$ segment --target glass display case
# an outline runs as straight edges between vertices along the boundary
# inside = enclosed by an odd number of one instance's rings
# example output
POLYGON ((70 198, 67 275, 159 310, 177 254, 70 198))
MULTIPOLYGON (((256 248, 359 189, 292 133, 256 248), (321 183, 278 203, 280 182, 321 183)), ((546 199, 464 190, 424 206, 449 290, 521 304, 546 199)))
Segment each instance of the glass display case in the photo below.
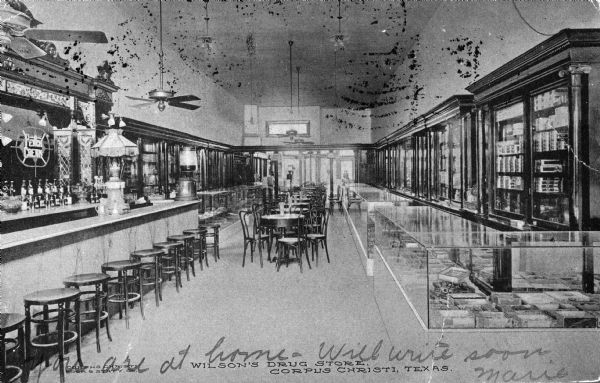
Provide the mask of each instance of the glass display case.
POLYGON ((494 114, 495 128, 495 182, 494 209, 496 213, 513 218, 522 218, 526 213, 526 204, 527 198, 525 194, 526 186, 524 159, 525 154, 524 117, 524 105, 522 101, 510 106, 497 109, 494 114))
POLYGON ((568 172, 569 166, 568 162, 569 132, 569 120, 568 87, 558 87, 553 89, 533 95, 533 110, 531 115, 533 159, 533 195, 532 202, 533 206, 532 219, 542 220, 565 225, 569 225, 569 193, 568 172))
POLYGON ((600 312, 600 232, 506 232, 490 229, 475 223, 461 222, 461 218, 426 207, 396 206, 388 202, 369 203, 369 220, 371 227, 367 234, 375 264, 374 283, 376 296, 388 294, 391 287, 388 282, 391 275, 421 322, 430 329, 466 328, 598 328, 600 312))

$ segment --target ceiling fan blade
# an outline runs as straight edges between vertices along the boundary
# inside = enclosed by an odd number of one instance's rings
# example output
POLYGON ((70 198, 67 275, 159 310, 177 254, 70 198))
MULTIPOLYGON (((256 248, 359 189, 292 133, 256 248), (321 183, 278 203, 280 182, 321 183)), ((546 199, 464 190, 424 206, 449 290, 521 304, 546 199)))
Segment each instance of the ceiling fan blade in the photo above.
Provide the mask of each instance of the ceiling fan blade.
POLYGON ((183 96, 177 96, 171 97, 169 98, 169 102, 176 102, 193 101, 200 100, 200 98, 194 95, 187 95, 183 96))
POLYGON ((132 100, 141 101, 151 102, 155 102, 155 100, 144 98, 140 98, 128 96, 124 96, 127 98, 132 100))
POLYGON ((48 30, 31 28, 24 31, 24 37, 31 38, 36 40, 53 41, 77 41, 83 43, 107 43, 108 41, 104 32, 98 31, 61 30, 48 30))
POLYGON ((143 103, 131 105, 131 107, 136 108, 143 108, 148 107, 156 103, 154 102, 156 101, 153 101, 149 102, 143 103))
POLYGON ((169 106, 181 108, 190 110, 194 110, 199 108, 201 106, 196 105, 192 105, 183 103, 172 102, 168 102, 169 106))
POLYGON ((27 39, 23 37, 14 37, 14 35, 11 39, 10 48, 15 52, 22 57, 26 59, 30 59, 44 56, 48 53, 37 46, 27 39))

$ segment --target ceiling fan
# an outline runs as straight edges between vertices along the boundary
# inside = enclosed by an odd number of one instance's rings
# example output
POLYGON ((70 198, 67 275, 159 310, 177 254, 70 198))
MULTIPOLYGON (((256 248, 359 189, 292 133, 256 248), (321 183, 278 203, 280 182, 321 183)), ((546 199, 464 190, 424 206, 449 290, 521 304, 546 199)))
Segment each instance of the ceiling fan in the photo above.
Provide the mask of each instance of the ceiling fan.
POLYGON ((162 0, 159 0, 159 39, 160 43, 159 64, 159 68, 160 88, 152 90, 148 93, 148 98, 142 98, 126 96, 128 99, 145 102, 141 104, 133 105, 133 107, 140 108, 148 106, 158 102, 158 111, 165 111, 166 105, 191 110, 199 109, 199 106, 185 103, 183 102, 201 100, 196 95, 175 96, 176 91, 170 90, 165 90, 163 87, 163 74, 164 72, 162 34, 162 0))
POLYGON ((53 41, 77 41, 81 43, 107 43, 108 41, 104 32, 98 31, 56 30, 51 30, 37 29, 36 27, 42 23, 34 17, 30 10, 19 0, 4 0, 0 2, 0 52, 4 52, 9 48, 17 54, 25 59, 31 59, 47 55, 48 53, 33 43, 30 39, 36 40, 53 41))

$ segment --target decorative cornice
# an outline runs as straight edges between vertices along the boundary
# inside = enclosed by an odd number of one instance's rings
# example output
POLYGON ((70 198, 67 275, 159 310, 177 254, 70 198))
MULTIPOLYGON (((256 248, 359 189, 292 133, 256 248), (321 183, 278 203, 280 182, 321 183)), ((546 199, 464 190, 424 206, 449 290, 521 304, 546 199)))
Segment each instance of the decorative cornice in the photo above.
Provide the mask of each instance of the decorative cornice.
POLYGON ((458 115, 469 112, 474 108, 474 104, 473 95, 464 94, 460 95, 453 95, 436 106, 390 134, 382 138, 375 143, 376 148, 380 148, 388 145, 406 137, 406 136, 427 128, 440 124, 458 115))
POLYGON ((508 77, 515 75, 530 67, 567 49, 575 47, 589 47, 591 46, 600 47, 600 29, 565 29, 508 62, 477 81, 466 87, 468 91, 476 95, 486 89, 502 81, 508 77))

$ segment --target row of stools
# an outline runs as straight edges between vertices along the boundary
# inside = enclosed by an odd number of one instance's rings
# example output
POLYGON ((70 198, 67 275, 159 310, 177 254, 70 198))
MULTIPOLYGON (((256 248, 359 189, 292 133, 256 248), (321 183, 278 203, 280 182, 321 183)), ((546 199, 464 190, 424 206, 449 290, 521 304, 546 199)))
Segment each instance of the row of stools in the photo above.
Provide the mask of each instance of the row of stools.
POLYGON ((143 300, 144 287, 149 286, 154 288, 156 307, 162 300, 162 283, 165 277, 175 278, 175 284, 178 294, 182 286, 182 272, 185 271, 187 280, 190 281, 190 269, 195 278, 194 260, 198 258, 201 271, 204 263, 208 268, 208 251, 212 249, 215 262, 220 258, 219 249, 219 224, 206 224, 194 229, 184 230, 182 235, 169 235, 166 242, 153 243, 153 248, 135 251, 130 254, 130 259, 104 263, 101 267, 101 273, 91 273, 74 275, 63 279, 64 288, 40 290, 24 296, 25 315, 14 313, 0 313, 0 382, 5 383, 20 380, 27 382, 30 362, 34 360, 34 350, 38 350, 49 367, 49 350, 57 348, 61 383, 65 378, 64 353, 69 344, 75 343, 77 351, 77 366, 83 366, 81 355, 81 331, 82 323, 93 323, 95 328, 97 352, 101 352, 100 341, 100 327, 105 326, 108 339, 112 341, 109 324, 109 304, 117 304, 120 320, 125 316, 126 327, 129 328, 129 306, 138 300, 142 317, 145 320, 143 300), (18 361, 18 365, 7 365, 7 355, 18 361), (36 335, 32 337, 32 324, 36 325, 36 335), (56 331, 49 331, 50 324, 56 324, 56 331), (18 333, 16 337, 7 337, 12 332, 18 333), (74 324, 74 330, 69 330, 69 324, 74 324))

